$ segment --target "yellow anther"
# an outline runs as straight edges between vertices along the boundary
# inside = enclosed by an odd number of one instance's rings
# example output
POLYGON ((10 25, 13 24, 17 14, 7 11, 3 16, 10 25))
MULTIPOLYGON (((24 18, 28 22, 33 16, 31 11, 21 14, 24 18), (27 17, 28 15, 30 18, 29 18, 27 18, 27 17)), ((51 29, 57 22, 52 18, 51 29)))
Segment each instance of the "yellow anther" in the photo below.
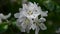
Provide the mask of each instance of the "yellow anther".
POLYGON ((31 15, 34 13, 31 11, 29 11, 28 14, 31 15))

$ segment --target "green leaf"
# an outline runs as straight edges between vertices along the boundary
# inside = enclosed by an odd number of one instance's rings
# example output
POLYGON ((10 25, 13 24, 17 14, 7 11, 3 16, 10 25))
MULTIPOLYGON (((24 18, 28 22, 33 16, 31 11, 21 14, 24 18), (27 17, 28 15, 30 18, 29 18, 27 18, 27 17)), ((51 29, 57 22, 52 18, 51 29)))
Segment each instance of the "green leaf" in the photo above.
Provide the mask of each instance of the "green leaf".
POLYGON ((2 23, 1 25, 0 23, 0 33, 1 33, 5 32, 8 28, 8 25, 6 23, 2 23))

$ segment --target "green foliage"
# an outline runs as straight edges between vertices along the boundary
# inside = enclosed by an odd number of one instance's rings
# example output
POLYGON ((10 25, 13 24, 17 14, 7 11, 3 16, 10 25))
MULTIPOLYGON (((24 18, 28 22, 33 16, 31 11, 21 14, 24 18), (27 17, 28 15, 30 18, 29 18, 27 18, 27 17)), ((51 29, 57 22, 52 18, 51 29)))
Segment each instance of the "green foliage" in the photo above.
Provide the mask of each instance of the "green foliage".
POLYGON ((8 24, 7 23, 4 23, 0 24, 0 33, 1 33, 5 32, 8 28, 8 24))

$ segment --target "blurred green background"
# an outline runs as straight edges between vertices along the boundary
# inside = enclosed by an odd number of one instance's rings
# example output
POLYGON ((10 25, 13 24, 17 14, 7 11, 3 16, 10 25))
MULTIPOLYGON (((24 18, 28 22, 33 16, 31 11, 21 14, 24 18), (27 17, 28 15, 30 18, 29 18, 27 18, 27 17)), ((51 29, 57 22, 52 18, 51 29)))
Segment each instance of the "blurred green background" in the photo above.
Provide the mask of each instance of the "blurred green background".
MULTIPOLYGON (((47 21, 45 23, 46 27, 47 25, 47 30, 43 31, 41 30, 40 29, 39 34, 56 34, 55 30, 56 32, 56 28, 57 30, 60 26, 60 0, 27 0, 33 3, 34 2, 38 3, 39 7, 40 5, 43 11, 49 10, 48 11, 48 17, 46 17, 47 21)), ((1 25, 0 23, 0 34, 28 34, 25 32, 26 33, 20 32, 20 30, 16 27, 15 22, 16 24, 16 19, 14 18, 14 14, 17 12, 19 12, 19 8, 22 8, 22 0, 0 0, 0 13, 4 13, 2 14, 7 15, 9 13, 11 13, 12 14, 10 18, 8 20, 11 22, 9 24, 4 21, 1 25), (4 24, 4 22, 5 22, 5 23, 4 24)), ((34 31, 32 29, 29 34, 34 34, 34 31)))

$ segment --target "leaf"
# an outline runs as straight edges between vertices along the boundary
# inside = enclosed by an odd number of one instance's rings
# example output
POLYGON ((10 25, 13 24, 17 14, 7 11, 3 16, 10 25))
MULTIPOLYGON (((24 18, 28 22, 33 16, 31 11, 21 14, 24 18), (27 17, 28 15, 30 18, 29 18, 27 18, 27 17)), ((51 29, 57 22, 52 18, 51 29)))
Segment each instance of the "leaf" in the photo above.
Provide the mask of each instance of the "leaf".
POLYGON ((1 25, 0 23, 0 33, 1 33, 5 32, 8 28, 8 25, 6 23, 2 23, 1 25))

